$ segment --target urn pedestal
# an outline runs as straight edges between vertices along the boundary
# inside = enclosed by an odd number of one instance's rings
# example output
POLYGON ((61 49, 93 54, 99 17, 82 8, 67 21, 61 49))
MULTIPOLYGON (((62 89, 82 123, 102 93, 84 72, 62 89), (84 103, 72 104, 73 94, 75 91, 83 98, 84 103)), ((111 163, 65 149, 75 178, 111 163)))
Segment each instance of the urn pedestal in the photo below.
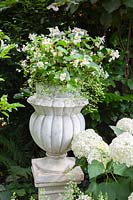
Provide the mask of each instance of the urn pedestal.
POLYGON ((34 140, 39 147, 46 151, 47 157, 35 159, 32 160, 32 170, 34 178, 35 185, 39 190, 39 200, 45 199, 44 194, 49 197, 50 200, 62 200, 63 198, 61 194, 63 193, 67 184, 71 180, 79 183, 84 179, 83 173, 80 167, 73 168, 75 164, 75 158, 66 157, 67 153, 71 148, 71 142, 73 138, 74 134, 78 134, 81 131, 85 129, 85 123, 83 115, 80 112, 83 107, 88 103, 85 99, 81 98, 65 97, 64 98, 58 97, 50 97, 36 94, 28 98, 28 102, 34 107, 35 111, 31 116, 29 125, 31 134, 34 140))

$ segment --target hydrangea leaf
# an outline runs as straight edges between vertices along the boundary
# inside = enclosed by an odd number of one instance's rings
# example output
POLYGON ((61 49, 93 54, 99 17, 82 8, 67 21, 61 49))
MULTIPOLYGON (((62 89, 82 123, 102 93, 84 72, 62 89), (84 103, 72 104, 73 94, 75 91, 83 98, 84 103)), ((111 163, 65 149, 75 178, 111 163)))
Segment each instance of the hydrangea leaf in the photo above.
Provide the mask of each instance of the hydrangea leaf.
POLYGON ((124 176, 129 177, 133 180, 133 167, 131 167, 127 168, 124 172, 124 176))
POLYGON ((93 160, 95 161, 92 161, 92 163, 88 165, 88 171, 90 179, 98 176, 104 173, 105 171, 104 165, 98 161, 97 160, 93 160))
POLYGON ((117 136, 123 133, 125 131, 115 126, 111 126, 109 127, 113 130, 116 135, 117 136))
POLYGON ((127 168, 128 167, 124 164, 121 164, 113 163, 113 167, 114 171, 115 174, 123 176, 125 171, 127 168))

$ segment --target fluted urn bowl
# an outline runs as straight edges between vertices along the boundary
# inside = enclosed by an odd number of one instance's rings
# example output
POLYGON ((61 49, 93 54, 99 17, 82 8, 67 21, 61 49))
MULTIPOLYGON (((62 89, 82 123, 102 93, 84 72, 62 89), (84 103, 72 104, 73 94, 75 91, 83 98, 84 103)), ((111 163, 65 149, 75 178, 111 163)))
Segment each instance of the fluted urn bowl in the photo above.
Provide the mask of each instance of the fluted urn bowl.
POLYGON ((47 155, 52 156, 61 156, 71 149, 71 142, 75 133, 76 134, 85 129, 85 123, 83 115, 80 112, 83 107, 88 103, 85 99, 78 97, 79 98, 66 97, 60 98, 62 97, 48 97, 36 94, 34 94, 34 95, 28 98, 28 102, 34 107, 35 111, 31 116, 29 125, 31 134, 33 138, 33 139, 38 146, 47 152, 47 155))

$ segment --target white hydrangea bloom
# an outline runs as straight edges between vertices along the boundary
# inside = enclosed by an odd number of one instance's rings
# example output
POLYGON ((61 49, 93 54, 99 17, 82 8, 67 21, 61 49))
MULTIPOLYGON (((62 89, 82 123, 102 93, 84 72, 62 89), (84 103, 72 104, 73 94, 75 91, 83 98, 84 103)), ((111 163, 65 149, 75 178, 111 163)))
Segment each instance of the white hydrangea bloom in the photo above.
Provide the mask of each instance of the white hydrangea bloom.
POLYGON ((126 164, 127 167, 129 167, 133 166, 133 137, 129 132, 125 132, 121 134, 120 135, 113 139, 109 147, 110 147, 110 155, 114 162, 122 164, 126 164))
POLYGON ((82 132, 74 136, 72 143, 72 149, 76 157, 80 158, 82 157, 86 157, 89 164, 94 160, 96 160, 103 163, 105 167, 108 161, 109 163, 110 159, 109 152, 109 147, 102 139, 93 129, 87 129, 86 131, 82 131, 82 132))
POLYGON ((133 191, 128 198, 128 200, 133 200, 133 191))
POLYGON ((116 127, 117 127, 123 130, 124 131, 128 132, 132 134, 133 134, 133 119, 129 118, 123 118, 121 119, 117 122, 116 127))
POLYGON ((99 161, 99 162, 103 163, 103 164, 106 168, 106 164, 111 160, 110 157, 110 153, 108 144, 106 143, 102 140, 103 141, 94 141, 94 143, 90 152, 88 155, 88 156, 87 160, 90 165, 92 161, 95 160, 99 161))

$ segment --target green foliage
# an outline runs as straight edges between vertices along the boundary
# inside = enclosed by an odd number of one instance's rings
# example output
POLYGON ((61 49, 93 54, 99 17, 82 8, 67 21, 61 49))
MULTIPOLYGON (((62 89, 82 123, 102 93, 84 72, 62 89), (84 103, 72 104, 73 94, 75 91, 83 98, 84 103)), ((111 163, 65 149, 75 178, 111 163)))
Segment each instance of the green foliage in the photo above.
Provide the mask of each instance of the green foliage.
POLYGON ((96 160, 92 161, 93 162, 89 165, 88 166, 88 170, 89 178, 91 179, 99 176, 100 175, 105 173, 105 170, 104 165, 96 160))
POLYGON ((18 107, 23 107, 25 106, 19 103, 8 103, 7 95, 2 95, 2 97, 0 99, 0 112, 7 117, 8 120, 9 118, 9 112, 12 112, 13 108, 15 110, 17 110, 18 107))

